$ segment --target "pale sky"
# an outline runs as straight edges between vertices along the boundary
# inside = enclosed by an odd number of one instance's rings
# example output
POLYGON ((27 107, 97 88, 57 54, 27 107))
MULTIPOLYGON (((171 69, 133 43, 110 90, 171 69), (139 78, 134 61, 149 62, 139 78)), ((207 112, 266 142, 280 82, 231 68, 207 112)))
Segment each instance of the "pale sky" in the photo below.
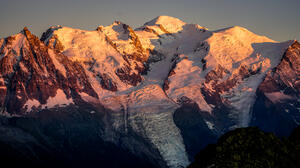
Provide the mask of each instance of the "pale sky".
POLYGON ((282 41, 296 39, 300 40, 300 0, 97 0, 4 0, 0 0, 0 39, 17 33, 26 25, 35 35, 39 36, 52 25, 59 25, 88 30, 93 30, 100 25, 110 25, 116 20, 121 21, 135 28, 160 15, 166 15, 176 17, 188 23, 195 23, 205 27, 211 30, 215 30, 236 25, 244 27, 258 34, 267 36, 275 40, 282 41))

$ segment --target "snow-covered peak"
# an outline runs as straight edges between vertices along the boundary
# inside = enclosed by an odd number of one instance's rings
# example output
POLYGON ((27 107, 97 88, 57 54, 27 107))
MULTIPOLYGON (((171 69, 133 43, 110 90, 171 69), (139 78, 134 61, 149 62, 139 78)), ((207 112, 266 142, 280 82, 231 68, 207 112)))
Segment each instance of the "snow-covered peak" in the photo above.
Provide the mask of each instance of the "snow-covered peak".
POLYGON ((112 25, 123 25, 126 24, 120 21, 116 20, 117 21, 114 21, 112 25))
POLYGON ((50 29, 54 29, 52 30, 58 29, 63 27, 60 25, 54 25, 56 26, 51 26, 50 29))
POLYGON ((160 26, 167 31, 171 33, 175 33, 181 30, 182 30, 182 28, 186 23, 177 18, 172 17, 168 16, 159 16, 154 19, 144 24, 144 26, 160 26))
POLYGON ((121 40, 125 41, 128 40, 129 36, 130 30, 133 30, 129 26, 119 21, 115 21, 114 23, 110 25, 105 27, 101 26, 100 27, 101 31, 112 40, 114 41, 119 40, 117 41, 121 40))
POLYGON ((143 50, 133 30, 127 25, 120 22, 116 22, 111 25, 106 27, 100 26, 96 30, 92 31, 83 30, 66 27, 63 27, 53 31, 49 37, 43 38, 46 39, 45 43, 50 47, 65 55, 73 61, 76 61, 83 65, 90 77, 94 87, 98 92, 99 96, 107 93, 107 90, 112 91, 125 90, 131 87, 131 85, 135 85, 143 79, 138 75, 143 68, 143 64, 139 60, 133 58, 143 58, 143 50))
POLYGON ((159 16, 150 21, 146 23, 144 24, 146 25, 150 25, 148 26, 163 24, 161 25, 171 24, 175 24, 173 25, 177 24, 181 25, 186 24, 186 23, 177 18, 169 16, 159 16))
POLYGON ((100 32, 104 33, 108 41, 114 46, 117 51, 124 55, 131 55, 127 58, 131 59, 143 61, 146 61, 147 57, 144 49, 142 45, 141 44, 139 37, 137 36, 135 32, 130 26, 119 21, 115 21, 112 25, 104 27, 99 26, 97 30, 100 30, 100 32))
POLYGON ((52 32, 61 28, 65 27, 66 26, 58 25, 53 25, 49 27, 46 31, 47 32, 43 32, 45 33, 51 31, 52 31, 52 32))
MULTIPOLYGON (((263 46, 261 45, 270 46, 267 44, 273 43, 277 43, 277 42, 264 36, 260 36, 242 27, 238 26, 234 26, 229 28, 218 30, 213 33, 211 37, 206 40, 209 45, 209 52, 206 58, 208 61, 207 66, 216 65, 221 65, 227 69, 231 69, 234 64, 247 58, 251 56, 256 56, 254 52, 258 46, 263 46)), ((256 51, 258 55, 263 54, 259 51, 256 51)))
POLYGON ((55 48, 59 42, 62 48, 61 52, 62 52, 67 56, 73 60, 81 61, 86 60, 88 60, 92 58, 100 59, 104 57, 104 55, 118 55, 118 53, 109 45, 105 39, 105 38, 104 34, 97 31, 88 31, 66 27, 61 27, 61 28, 54 30, 50 36, 49 38, 48 36, 49 41, 45 41, 45 43, 49 46, 55 48))
POLYGON ((32 34, 31 33, 27 27, 25 27, 17 34, 15 34, 5 38, 1 39, 0 42, 1 46, 0 51, 0 60, 4 57, 9 60, 13 62, 12 64, 14 64, 19 61, 19 60, 21 57, 21 49, 24 48, 29 48, 29 40, 32 41, 39 39, 34 35, 32 34))
MULTIPOLYGON (((134 31, 130 26, 117 21, 107 27, 99 26, 96 30, 90 31, 58 26, 52 26, 43 35, 40 41, 26 28, 16 35, 0 40, 0 111, 4 102, 8 113, 22 113, 21 109, 28 111, 72 104, 81 105, 83 100, 94 104, 99 102, 106 107, 115 111, 111 116, 124 119, 124 128, 119 119, 111 124, 117 130, 125 128, 127 134, 127 128, 135 130, 145 127, 142 133, 160 153, 166 163, 171 167, 179 167, 188 163, 183 142, 174 119, 175 110, 187 103, 197 104, 199 109, 209 128, 217 132, 229 129, 234 127, 247 126, 251 118, 251 110, 256 99, 257 89, 267 74, 281 62, 285 51, 293 42, 278 43, 266 37, 257 35, 244 28, 237 26, 210 32, 205 28, 195 24, 187 24, 179 19, 167 16, 160 16, 134 31)), ((291 98, 278 92, 267 92, 266 96, 272 101, 277 102, 291 98)), ((297 77, 298 73, 292 73, 295 69, 289 70, 282 69, 288 74, 294 75, 293 79, 297 77)), ((293 57, 298 56, 299 49, 295 50, 293 57)), ((287 83, 286 87, 297 82, 287 83)))
POLYGON ((22 46, 26 44, 26 36, 22 33, 23 29, 20 33, 10 36, 0 40, 0 43, 2 47, 0 49, 0 60, 4 57, 6 56, 10 61, 14 62, 20 59, 20 50, 22 46), (13 51, 15 52, 10 52, 13 51))
POLYGON ((258 38, 262 41, 275 42, 277 42, 265 36, 261 36, 252 32, 246 28, 239 26, 233 26, 231 27, 227 27, 229 28, 220 29, 213 32, 216 33, 222 33, 226 34, 241 37, 239 36, 243 36, 240 38, 245 38, 247 37, 251 39, 248 39, 248 41, 252 40, 256 38, 258 38))
POLYGON ((213 103, 218 102, 216 96, 212 102, 207 97, 215 92, 220 95, 220 101, 227 102, 230 107, 238 112, 238 114, 232 114, 237 116, 240 126, 247 126, 249 119, 249 111, 255 98, 255 91, 265 75, 269 70, 277 66, 281 59, 283 54, 291 42, 279 43, 264 36, 260 36, 244 28, 237 26, 210 32, 203 29, 194 28, 197 25, 190 25, 186 24, 181 32, 176 37, 175 41, 179 41, 178 46, 177 53, 180 59, 178 59, 176 65, 168 79, 166 94, 175 101, 180 100, 184 96, 196 102, 201 110, 211 112, 215 108, 213 103), (244 76, 243 73, 250 73, 244 76), (231 87, 227 91, 226 87, 231 87), (209 92, 202 91, 206 89, 209 92))

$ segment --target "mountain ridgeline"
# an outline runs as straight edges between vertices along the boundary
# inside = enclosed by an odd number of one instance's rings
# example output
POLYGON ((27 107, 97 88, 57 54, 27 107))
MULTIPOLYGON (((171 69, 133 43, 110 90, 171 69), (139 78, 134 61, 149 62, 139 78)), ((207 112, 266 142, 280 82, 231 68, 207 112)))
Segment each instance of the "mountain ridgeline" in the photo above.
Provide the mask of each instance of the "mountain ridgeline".
POLYGON ((194 156, 208 144, 215 143, 220 136, 227 132, 241 127, 256 126, 264 131, 271 132, 280 137, 287 136, 300 124, 300 44, 296 41, 277 42, 266 37, 255 34, 244 28, 237 26, 213 31, 196 24, 189 24, 170 16, 160 16, 135 29, 119 21, 107 26, 100 26, 91 31, 59 26, 50 27, 39 39, 26 28, 19 33, 0 40, 0 157, 12 164, 27 164, 33 166, 53 166, 58 164, 74 167, 98 166, 111 167, 161 167, 169 168, 186 167, 194 160, 194 156))
POLYGON ((244 168, 248 167, 263 168, 267 167, 278 168, 298 168, 300 165, 299 159, 300 155, 300 137, 299 135, 300 127, 297 127, 288 138, 280 139, 273 134, 264 132, 260 130, 256 127, 249 127, 247 128, 239 128, 233 131, 231 131, 221 136, 216 144, 210 144, 200 152, 196 155, 195 160, 188 168, 208 168, 206 167, 214 168, 218 167, 227 168, 244 168))

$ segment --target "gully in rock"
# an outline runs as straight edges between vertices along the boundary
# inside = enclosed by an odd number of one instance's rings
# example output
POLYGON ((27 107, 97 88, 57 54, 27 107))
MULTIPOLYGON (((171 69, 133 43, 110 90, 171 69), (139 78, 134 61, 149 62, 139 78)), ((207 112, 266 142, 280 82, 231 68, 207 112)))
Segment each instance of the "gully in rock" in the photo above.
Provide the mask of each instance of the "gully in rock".
MULTIPOLYGON (((264 36, 258 35, 242 27, 236 26, 218 30, 211 30, 196 24, 189 24, 171 16, 160 16, 135 29, 121 22, 117 21, 108 26, 98 26, 96 30, 89 31, 60 26, 49 27, 40 39, 25 28, 19 33, 0 40, 0 161, 5 163, 26 165, 36 167, 51 167, 59 165, 70 167, 95 167, 99 165, 106 167, 156 167, 169 168, 186 167, 193 161, 192 167, 222 165, 226 155, 230 152, 230 165, 241 164, 240 160, 254 158, 257 162, 268 161, 273 165, 274 157, 261 160, 253 155, 246 157, 243 152, 239 155, 233 155, 230 146, 239 143, 248 144, 245 134, 264 147, 273 143, 287 146, 282 151, 266 150, 266 155, 283 154, 297 142, 286 142, 259 130, 273 133, 280 138, 288 135, 300 124, 300 81, 300 44, 296 41, 278 42, 264 36), (208 151, 207 161, 198 160, 208 151), (236 129, 255 125, 257 128, 236 129)), ((297 151, 288 159, 294 160, 297 151)), ((254 147, 250 144, 242 147, 254 147)))

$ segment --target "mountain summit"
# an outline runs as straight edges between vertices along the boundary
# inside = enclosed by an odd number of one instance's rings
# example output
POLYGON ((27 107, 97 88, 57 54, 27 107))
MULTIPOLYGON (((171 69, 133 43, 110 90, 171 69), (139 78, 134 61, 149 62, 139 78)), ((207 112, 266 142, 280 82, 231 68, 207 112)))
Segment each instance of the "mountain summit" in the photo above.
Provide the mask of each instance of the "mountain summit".
MULTIPOLYGON (((68 162, 69 156, 82 159, 82 163, 89 160, 72 151, 88 150, 92 156, 100 156, 102 151, 114 156, 113 151, 120 153, 120 157, 124 157, 124 164, 130 162, 132 158, 155 167, 172 167, 187 166, 197 152, 207 144, 215 142, 217 137, 235 128, 251 126, 257 126, 266 131, 270 131, 280 136, 287 135, 300 123, 300 81, 300 44, 296 41, 277 42, 238 26, 212 31, 196 24, 189 24, 170 16, 159 16, 135 30, 128 25, 118 21, 108 26, 100 26, 95 30, 89 31, 60 26, 54 26, 45 31, 40 39, 34 35, 26 28, 20 33, 0 40, 0 144, 18 144, 32 150, 31 156, 40 153, 68 162), (56 157, 57 150, 65 151, 56 157), (93 145, 97 146, 98 151, 93 150, 93 145), (86 137, 86 141, 81 139, 82 135, 86 137)), ((37 158, 38 163, 42 163, 44 158, 37 158)), ((16 149, 17 153, 24 148, 16 149)))
POLYGON ((186 23, 177 18, 169 16, 159 16, 150 21, 144 24, 145 25, 150 25, 148 26, 163 24, 161 25, 170 24, 178 25, 182 24, 186 24, 186 23))
POLYGON ((177 18, 172 17, 168 16, 159 16, 154 19, 144 24, 146 26, 152 26, 156 25, 164 27, 167 31, 174 33, 179 31, 186 23, 177 18))

